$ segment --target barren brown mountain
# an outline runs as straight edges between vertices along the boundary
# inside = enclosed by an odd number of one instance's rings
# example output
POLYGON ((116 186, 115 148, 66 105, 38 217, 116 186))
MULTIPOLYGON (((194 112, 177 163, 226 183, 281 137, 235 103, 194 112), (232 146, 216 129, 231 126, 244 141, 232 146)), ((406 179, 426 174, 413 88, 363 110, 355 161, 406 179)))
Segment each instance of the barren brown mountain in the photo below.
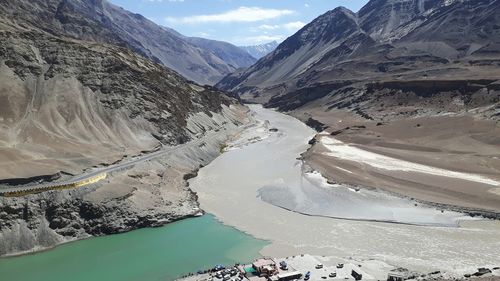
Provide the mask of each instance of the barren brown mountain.
MULTIPOLYGON (((478 174, 500 181, 500 0, 461 1, 427 0, 410 1, 402 0, 372 0, 357 13, 341 7, 325 13, 287 39, 274 51, 249 68, 225 77, 216 86, 237 93, 245 100, 262 103, 289 113, 316 127, 319 131, 326 130, 334 138, 361 149, 397 159, 447 170, 478 174)), ((360 162, 329 156, 317 139, 317 144, 305 155, 310 165, 327 175, 331 181, 353 184, 368 188, 378 188, 401 195, 458 209, 473 209, 496 217, 500 209, 500 197, 498 186, 419 173, 383 170, 360 162)))

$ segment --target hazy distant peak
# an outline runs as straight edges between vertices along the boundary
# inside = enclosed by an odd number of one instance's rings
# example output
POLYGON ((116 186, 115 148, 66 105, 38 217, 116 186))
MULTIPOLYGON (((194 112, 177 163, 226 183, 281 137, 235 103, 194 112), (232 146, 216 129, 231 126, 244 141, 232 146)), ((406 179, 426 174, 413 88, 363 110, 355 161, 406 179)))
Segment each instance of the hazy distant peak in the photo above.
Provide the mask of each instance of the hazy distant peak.
POLYGON ((253 57, 257 59, 259 59, 265 56, 276 49, 277 46, 279 45, 277 41, 273 41, 271 42, 259 45, 247 46, 240 46, 240 48, 244 50, 248 53, 253 57))

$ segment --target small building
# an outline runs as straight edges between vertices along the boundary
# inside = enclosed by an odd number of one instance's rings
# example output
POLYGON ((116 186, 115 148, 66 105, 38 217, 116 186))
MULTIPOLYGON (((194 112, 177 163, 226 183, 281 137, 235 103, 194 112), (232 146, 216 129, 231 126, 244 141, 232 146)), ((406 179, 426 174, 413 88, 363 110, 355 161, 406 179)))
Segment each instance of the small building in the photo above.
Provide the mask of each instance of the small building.
POLYGON ((359 273, 354 270, 351 271, 351 276, 357 281, 362 280, 362 274, 359 273))
POLYGON ((270 280, 275 281, 289 281, 299 279, 302 277, 302 273, 298 271, 294 271, 290 272, 287 272, 281 273, 277 275, 271 277, 270 280))
POLYGON ((259 259, 255 261, 252 265, 252 266, 258 274, 259 276, 264 277, 269 277, 278 274, 278 268, 275 261, 271 259, 265 258, 267 259, 259 259))
POLYGON ((390 272, 388 275, 387 281, 402 281, 406 280, 406 274, 401 272, 390 272))
POLYGON ((398 269, 394 269, 389 272, 388 275, 387 281, 403 281, 405 280, 412 279, 412 275, 409 271, 408 269, 404 268, 396 268, 398 269))

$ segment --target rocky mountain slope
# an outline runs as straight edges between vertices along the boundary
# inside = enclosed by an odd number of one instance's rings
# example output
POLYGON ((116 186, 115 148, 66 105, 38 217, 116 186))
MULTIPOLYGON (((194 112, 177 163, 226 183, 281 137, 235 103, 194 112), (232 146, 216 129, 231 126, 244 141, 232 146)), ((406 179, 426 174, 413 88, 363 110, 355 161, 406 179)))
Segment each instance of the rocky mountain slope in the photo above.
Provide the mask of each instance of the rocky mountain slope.
POLYGON ((314 146, 302 156, 306 164, 326 177, 330 182, 384 191, 440 207, 498 218, 499 186, 451 178, 435 177, 401 168, 384 168, 383 161, 393 161, 411 166, 425 165, 437 169, 464 172, 500 181, 500 126, 500 0, 372 0, 357 13, 341 7, 323 14, 278 46, 276 50, 260 60, 250 68, 233 73, 219 82, 217 87, 235 92, 248 101, 262 103, 293 115, 323 133, 310 142, 314 146), (378 165, 365 162, 363 156, 380 161, 378 165))
POLYGON ((0 255, 38 250, 76 239, 126 231, 140 227, 161 225, 199 212, 195 195, 187 188, 186 177, 219 155, 221 143, 246 120, 246 110, 238 101, 211 87, 197 85, 155 60, 148 59, 139 47, 133 50, 123 42, 123 34, 109 27, 109 7, 101 10, 103 14, 84 14, 85 10, 72 9, 106 4, 102 1, 80 1, 30 1, 22 2, 2 1, 0 7, 0 176, 3 184, 16 184, 32 177, 37 180, 56 180, 131 158, 155 149, 183 144, 182 148, 159 158, 140 163, 127 170, 114 172, 98 184, 73 190, 52 191, 15 198, 0 197, 0 255))
POLYGON ((197 37, 185 37, 186 40, 202 49, 210 51, 220 58, 229 65, 236 69, 249 67, 258 60, 251 55, 238 47, 226 42, 206 39, 197 37))
MULTIPOLYGON (((212 85, 225 75, 240 67, 249 66, 251 58, 246 57, 242 61, 231 59, 226 62, 227 55, 223 52, 204 47, 199 44, 194 44, 183 36, 171 29, 159 26, 139 14, 132 13, 110 3, 105 0, 91 0, 79 1, 75 0, 25 1, 9 1, 5 0, 0 2, 0 8, 3 14, 20 23, 24 22, 38 27, 53 34, 70 37, 77 39, 117 45, 128 48, 149 59, 162 64, 176 71, 185 77, 198 83, 212 85)), ((224 49, 230 49, 238 55, 246 55, 234 46, 230 48, 225 45, 224 49)), ((211 44, 220 45, 216 41, 211 44)))
POLYGON ((325 13, 280 44, 276 50, 245 71, 240 71, 226 77, 216 85, 220 88, 237 92, 245 99, 262 102, 288 110, 299 107, 312 100, 324 98, 323 103, 333 108, 348 108, 358 112, 365 112, 369 118, 383 118, 385 114, 390 114, 391 109, 372 112, 376 105, 390 106, 415 105, 417 111, 458 112, 474 109, 484 112, 483 117, 498 118, 500 42, 500 0, 462 1, 424 0, 372 0, 357 13, 341 7, 325 13), (455 99, 457 103, 449 104, 444 101, 455 99), (445 98, 440 103, 438 97, 445 98))
POLYGON ((274 51, 279 44, 275 41, 264 44, 251 46, 242 46, 238 47, 240 48, 247 52, 253 57, 257 59, 259 59, 274 51))

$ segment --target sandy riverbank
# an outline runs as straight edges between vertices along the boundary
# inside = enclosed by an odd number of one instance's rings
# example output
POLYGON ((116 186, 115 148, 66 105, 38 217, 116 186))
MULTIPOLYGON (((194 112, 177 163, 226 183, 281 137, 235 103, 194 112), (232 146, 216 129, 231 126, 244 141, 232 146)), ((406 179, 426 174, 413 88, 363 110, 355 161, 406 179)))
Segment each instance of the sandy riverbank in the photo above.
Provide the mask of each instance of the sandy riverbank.
POLYGON ((380 122, 366 120, 349 112, 339 111, 323 111, 317 108, 306 108, 293 114, 304 119, 312 115, 316 119, 328 127, 325 132, 333 135, 328 138, 319 137, 318 142, 305 156, 306 163, 314 169, 319 171, 332 182, 349 184, 371 189, 378 189, 423 201, 446 205, 457 206, 457 209, 479 210, 494 213, 500 213, 500 127, 496 122, 489 120, 479 120, 467 115, 419 117, 380 122))

